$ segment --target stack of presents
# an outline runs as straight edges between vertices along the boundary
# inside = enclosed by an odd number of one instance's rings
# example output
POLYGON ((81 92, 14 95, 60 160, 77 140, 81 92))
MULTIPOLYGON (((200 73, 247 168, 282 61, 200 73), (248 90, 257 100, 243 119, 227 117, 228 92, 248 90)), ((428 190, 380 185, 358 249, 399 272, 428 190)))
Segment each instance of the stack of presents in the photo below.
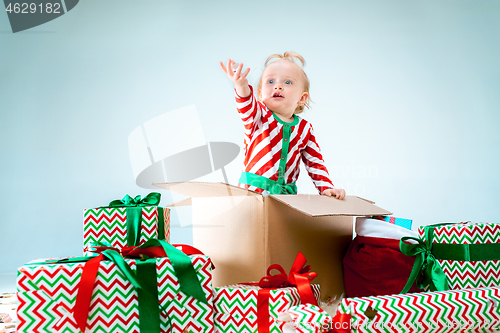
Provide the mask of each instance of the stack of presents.
POLYGON ((420 227, 418 233, 411 231, 411 220, 390 217, 391 213, 362 198, 349 196, 342 200, 316 195, 272 195, 266 196, 226 184, 188 182, 156 185, 189 197, 168 207, 159 207, 159 193, 152 193, 143 198, 126 196, 103 207, 84 210, 84 251, 81 257, 36 260, 21 267, 18 272, 18 332, 208 332, 247 333, 290 332, 420 332, 495 331, 500 324, 500 226, 493 223, 451 223, 420 227), (170 208, 192 206, 193 246, 170 244, 170 208))

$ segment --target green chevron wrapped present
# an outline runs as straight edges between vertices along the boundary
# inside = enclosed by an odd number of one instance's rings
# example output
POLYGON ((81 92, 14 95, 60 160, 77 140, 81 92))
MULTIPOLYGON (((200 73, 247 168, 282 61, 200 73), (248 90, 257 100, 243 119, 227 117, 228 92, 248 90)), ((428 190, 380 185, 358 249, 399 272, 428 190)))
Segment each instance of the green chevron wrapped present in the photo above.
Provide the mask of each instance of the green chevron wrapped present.
POLYGON ((500 288, 492 287, 442 291, 438 292, 429 292, 353 298, 344 298, 340 304, 332 324, 333 332, 342 333, 352 332, 359 333, 398 333, 402 332, 425 333, 474 332, 498 332, 500 328, 500 288))
POLYGON ((158 239, 170 241, 170 209, 166 208, 158 207, 160 200, 160 194, 154 192, 141 199, 141 195, 134 198, 127 195, 122 199, 110 202, 108 206, 84 210, 83 218, 84 232, 84 248, 87 248, 89 244, 101 242, 110 244, 114 247, 120 249, 129 246, 136 246, 144 244, 148 239, 158 239))
MULTIPOLYGON (((423 257, 422 266, 425 275, 431 272, 441 269, 444 274, 449 289, 475 288, 500 286, 500 224, 494 223, 475 223, 466 222, 462 223, 453 223, 430 225, 419 228, 420 246, 410 245, 423 257)), ((446 286, 435 284, 435 288, 432 288, 435 280, 431 279, 426 279, 430 282, 431 290, 447 290, 446 286)), ((403 253, 408 249, 403 250, 406 245, 402 244, 403 253)))
MULTIPOLYGON (((220 332, 231 333, 240 332, 257 333, 258 332, 258 292, 260 287, 253 285, 237 284, 214 288, 214 320, 216 328, 220 332)), ((269 328, 268 332, 275 333, 281 333, 283 328, 284 322, 278 321, 278 314, 301 304, 300 296, 296 287, 289 287, 287 288, 273 289, 269 295, 269 302, 268 306, 269 312, 269 328)), ((320 292, 319 285, 313 283, 311 286, 316 299, 319 300, 320 292)))
POLYGON ((155 258, 161 247, 154 245, 162 242, 157 240, 151 240, 140 248, 122 249, 121 254, 127 257, 141 257, 143 260, 131 259, 123 259, 117 249, 101 248, 99 256, 71 258, 26 264, 19 269, 17 282, 19 306, 17 312, 19 323, 18 332, 110 332, 117 333, 140 332, 174 333, 195 332, 213 332, 213 301, 211 279, 211 262, 208 257, 200 254, 186 255, 163 241, 162 246, 168 257, 155 258))
POLYGON ((311 285, 310 282, 316 277, 316 273, 310 271, 311 267, 307 265, 305 256, 299 252, 287 276, 282 266, 277 264, 270 265, 267 270, 267 274, 257 283, 238 284, 215 288, 214 293, 214 321, 218 332, 234 333, 238 332, 253 333, 281 333, 285 324, 283 321, 278 321, 278 314, 301 304, 309 304, 318 305, 320 295, 319 290, 319 285, 311 285), (273 270, 277 270, 280 274, 272 274, 273 270))

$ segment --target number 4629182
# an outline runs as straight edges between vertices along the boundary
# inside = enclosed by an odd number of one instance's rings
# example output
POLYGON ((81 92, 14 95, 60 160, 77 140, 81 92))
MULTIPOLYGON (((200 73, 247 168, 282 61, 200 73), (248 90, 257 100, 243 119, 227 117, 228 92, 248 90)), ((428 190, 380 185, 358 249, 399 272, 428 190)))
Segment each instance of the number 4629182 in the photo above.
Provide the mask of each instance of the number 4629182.
POLYGON ((49 3, 42 4, 30 3, 9 3, 5 10, 9 13, 16 13, 14 14, 22 13, 27 14, 32 13, 30 14, 37 13, 60 14, 61 7, 60 3, 53 3, 55 4, 49 3))

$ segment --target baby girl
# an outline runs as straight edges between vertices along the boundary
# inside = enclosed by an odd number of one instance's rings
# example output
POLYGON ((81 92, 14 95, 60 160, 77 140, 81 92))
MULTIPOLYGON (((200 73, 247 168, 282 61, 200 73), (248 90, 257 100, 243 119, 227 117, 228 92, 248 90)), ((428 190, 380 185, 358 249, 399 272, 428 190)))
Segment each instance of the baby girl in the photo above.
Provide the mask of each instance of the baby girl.
POLYGON ((297 115, 303 111, 305 107, 309 108, 309 80, 302 68, 305 64, 304 59, 298 53, 286 52, 282 55, 276 54, 269 56, 265 63, 265 68, 257 87, 257 100, 247 78, 250 69, 243 70, 243 64, 236 65, 233 60, 229 59, 226 66, 220 61, 221 68, 235 85, 237 108, 245 127, 244 157, 244 168, 238 184, 245 188, 262 193, 266 191, 272 194, 297 194, 297 188, 295 183, 299 175, 299 164, 301 159, 320 194, 344 200, 345 190, 335 188, 330 178, 315 138, 311 124, 297 115), (301 67, 294 61, 300 61, 301 67))

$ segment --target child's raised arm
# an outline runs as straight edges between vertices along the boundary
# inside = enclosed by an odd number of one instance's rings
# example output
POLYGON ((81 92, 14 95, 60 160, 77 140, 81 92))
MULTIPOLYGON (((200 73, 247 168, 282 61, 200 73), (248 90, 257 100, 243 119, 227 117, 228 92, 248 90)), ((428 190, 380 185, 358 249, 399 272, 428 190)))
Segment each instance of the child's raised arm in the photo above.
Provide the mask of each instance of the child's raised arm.
POLYGON ((240 63, 234 72, 232 68, 235 63, 232 59, 228 59, 227 66, 226 68, 222 62, 220 62, 221 69, 226 73, 229 78, 235 85, 236 92, 239 96, 244 98, 250 96, 251 92, 250 88, 248 84, 247 76, 251 68, 246 68, 245 72, 241 73, 243 67, 243 63, 240 63))

